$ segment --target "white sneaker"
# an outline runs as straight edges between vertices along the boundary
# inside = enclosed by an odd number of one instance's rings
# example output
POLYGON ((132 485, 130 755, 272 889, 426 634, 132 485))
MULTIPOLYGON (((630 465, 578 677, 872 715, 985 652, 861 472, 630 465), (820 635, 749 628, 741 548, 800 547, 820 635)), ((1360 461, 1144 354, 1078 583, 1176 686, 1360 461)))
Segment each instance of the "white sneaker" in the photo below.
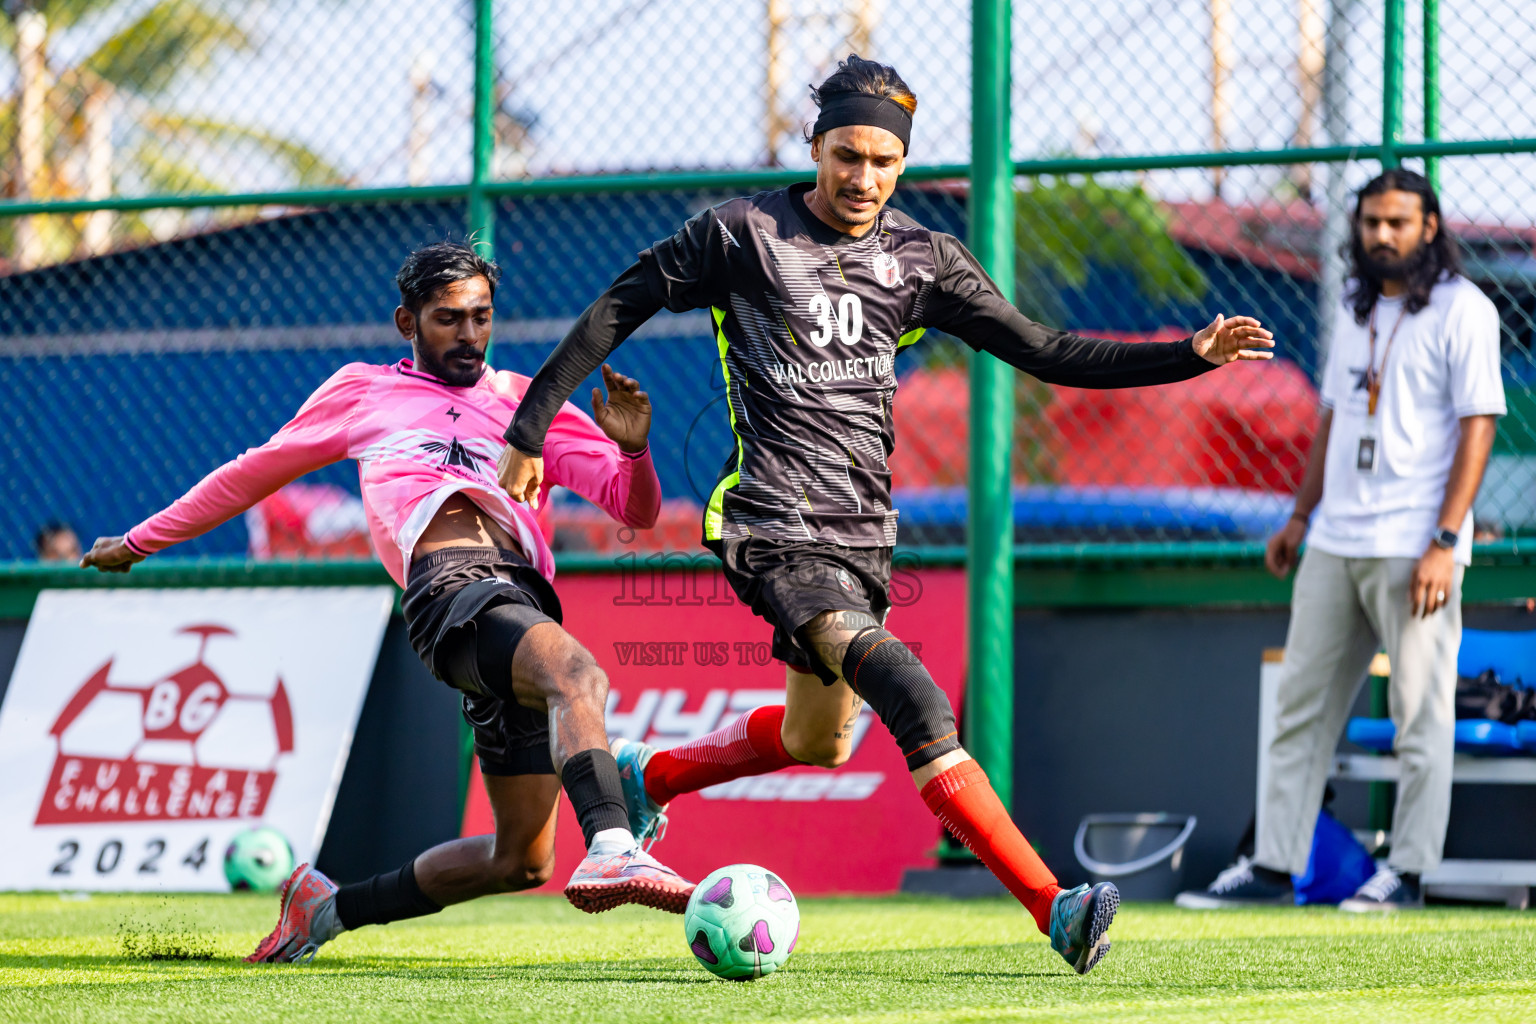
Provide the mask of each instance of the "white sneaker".
POLYGON ((1382 866, 1357 890, 1353 897, 1340 903, 1339 910, 1347 912, 1389 912, 1401 909, 1418 909, 1424 906, 1422 887, 1417 876, 1399 872, 1390 866, 1382 866))

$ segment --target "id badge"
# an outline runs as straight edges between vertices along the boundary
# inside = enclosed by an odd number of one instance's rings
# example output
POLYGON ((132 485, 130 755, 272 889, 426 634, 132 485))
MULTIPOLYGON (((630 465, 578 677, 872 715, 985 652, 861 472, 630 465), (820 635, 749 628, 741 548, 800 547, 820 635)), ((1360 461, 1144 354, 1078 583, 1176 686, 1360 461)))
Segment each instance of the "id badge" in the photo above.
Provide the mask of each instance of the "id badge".
POLYGON ((1360 437, 1358 445, 1356 467, 1358 472, 1363 474, 1374 475, 1377 471, 1379 459, 1379 447, 1377 438, 1368 435, 1360 437))

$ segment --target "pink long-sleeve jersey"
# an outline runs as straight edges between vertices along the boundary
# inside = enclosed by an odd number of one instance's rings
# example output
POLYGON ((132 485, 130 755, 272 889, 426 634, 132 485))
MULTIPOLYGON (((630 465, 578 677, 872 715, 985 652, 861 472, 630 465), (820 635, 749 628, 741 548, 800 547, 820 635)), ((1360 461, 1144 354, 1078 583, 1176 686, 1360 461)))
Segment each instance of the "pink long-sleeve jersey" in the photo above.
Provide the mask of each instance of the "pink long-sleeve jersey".
MULTIPOLYGON (((455 387, 415 369, 410 358, 393 365, 348 364, 331 377, 267 443, 249 450, 209 474, 172 505, 132 528, 125 537, 127 547, 144 556, 201 534, 240 513, 302 474, 348 457, 357 461, 373 544, 390 576, 403 587, 415 544, 444 501, 462 491, 517 539, 531 562, 548 579, 554 578, 554 558, 528 506, 511 501, 497 481, 497 462, 505 445, 502 436, 531 379, 508 371, 487 371, 473 387, 455 387)), ((625 525, 642 528, 653 526, 660 504, 660 488, 648 451, 626 454, 583 412, 566 402, 551 427, 544 451, 545 471, 541 505, 551 486, 562 485, 589 499, 625 525)))

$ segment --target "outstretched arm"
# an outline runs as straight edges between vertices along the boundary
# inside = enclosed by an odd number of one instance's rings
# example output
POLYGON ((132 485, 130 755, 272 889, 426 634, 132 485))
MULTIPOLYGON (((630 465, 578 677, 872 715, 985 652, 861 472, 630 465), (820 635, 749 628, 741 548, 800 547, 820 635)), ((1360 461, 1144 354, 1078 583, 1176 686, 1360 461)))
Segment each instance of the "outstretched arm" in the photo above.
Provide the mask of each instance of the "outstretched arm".
POLYGON ((937 274, 923 319, 925 324, 951 333, 979 351, 985 351, 1049 384, 1102 389, 1162 384, 1185 380, 1230 361, 1272 359, 1273 336, 1252 318, 1220 316, 1191 338, 1171 343, 1131 343, 1088 338, 1032 322, 1007 301, 971 254, 952 236, 934 234, 934 250, 937 274))
POLYGON ((593 372, 632 332, 662 308, 664 304, 653 296, 639 262, 624 272, 583 314, 534 377, 503 437, 509 442, 499 461, 498 476, 500 484, 514 500, 531 502, 535 507, 544 472, 543 455, 545 437, 558 412, 583 379, 593 372))
POLYGON ((98 537, 92 547, 83 557, 79 564, 80 568, 96 568, 100 571, 123 573, 130 571, 131 565, 143 560, 147 556, 136 553, 126 545, 124 536, 98 537))
POLYGON ((200 535, 230 519, 303 474, 347 457, 347 425, 365 380, 346 367, 312 395, 295 417, 263 445, 249 450, 207 475, 174 503, 131 529, 124 536, 99 538, 80 563, 82 568, 94 568, 106 572, 127 572, 133 564, 169 546, 200 535))
POLYGON ((498 481, 513 500, 533 502, 537 499, 544 470, 542 457, 545 435, 561 407, 581 381, 595 370, 626 337, 662 308, 677 312, 703 308, 719 301, 728 247, 735 240, 722 221, 720 209, 710 208, 690 219, 676 234, 648 248, 581 317, 534 378, 504 436, 509 444, 499 462, 498 481))
POLYGON ((613 519, 631 528, 648 529, 654 525, 660 509, 661 491, 646 441, 652 417, 649 398, 636 380, 616 373, 606 363, 601 370, 608 394, 605 400, 600 389, 593 389, 591 419, 570 404, 563 407, 550 428, 545 447, 549 482, 568 487, 604 509, 613 519))

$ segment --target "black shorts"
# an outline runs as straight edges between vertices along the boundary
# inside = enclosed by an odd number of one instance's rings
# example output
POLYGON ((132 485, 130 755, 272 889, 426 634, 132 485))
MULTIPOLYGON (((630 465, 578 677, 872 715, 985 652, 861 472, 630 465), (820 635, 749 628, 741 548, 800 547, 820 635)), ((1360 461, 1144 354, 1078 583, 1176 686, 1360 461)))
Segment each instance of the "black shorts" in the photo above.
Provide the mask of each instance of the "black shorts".
POLYGON ((817 656, 801 633, 804 626, 824 611, 863 611, 883 623, 890 607, 893 548, 854 548, 818 541, 790 542, 750 538, 705 542, 720 558, 726 579, 740 599, 773 627, 772 655, 798 671, 814 674, 830 686, 839 676, 817 656))
POLYGON ((463 692, 462 713, 473 731, 475 750, 485 775, 555 774, 550 752, 547 713, 518 705, 511 692, 511 660, 519 642, 533 624, 562 621, 560 602, 549 582, 517 552, 477 547, 444 548, 413 560, 401 604, 411 644, 434 677, 463 692))

